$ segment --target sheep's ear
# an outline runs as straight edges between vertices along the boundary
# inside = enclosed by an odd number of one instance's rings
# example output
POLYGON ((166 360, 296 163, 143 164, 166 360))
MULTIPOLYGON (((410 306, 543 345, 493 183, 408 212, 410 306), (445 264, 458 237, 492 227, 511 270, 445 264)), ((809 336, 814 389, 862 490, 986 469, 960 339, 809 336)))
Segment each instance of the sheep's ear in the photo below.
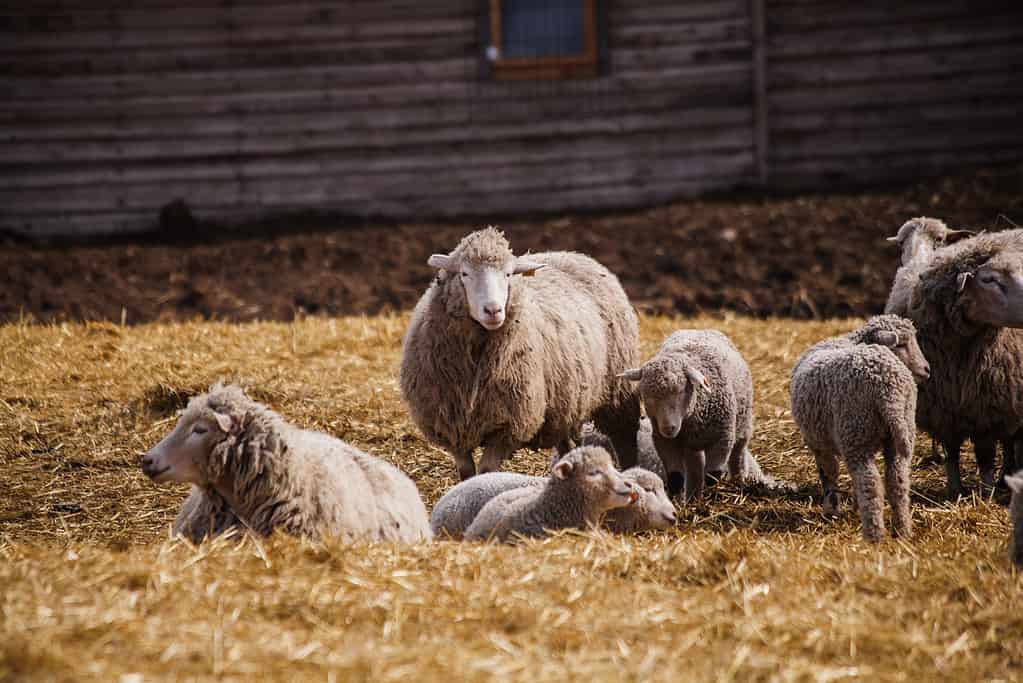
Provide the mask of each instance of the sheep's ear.
POLYGON ((687 367, 685 371, 686 375, 693 384, 706 390, 710 390, 710 385, 704 374, 695 368, 687 367))
POLYGON ((898 235, 894 236, 891 236, 886 238, 887 241, 892 242, 899 242, 900 240, 898 235))
POLYGON ((454 272, 458 269, 454 259, 451 255, 441 254, 432 254, 428 260, 428 265, 438 270, 454 272))
POLYGON ((233 419, 228 415, 217 413, 213 413, 218 426, 225 434, 230 432, 233 425, 233 419))
POLYGON ((974 275, 969 272, 963 272, 958 274, 957 279, 957 285, 956 289, 957 293, 961 293, 965 288, 968 281, 974 275))
POLYGON ((546 264, 541 263, 531 260, 523 256, 516 258, 513 270, 513 274, 519 274, 528 277, 533 276, 537 270, 544 268, 546 264))
POLYGON ((1013 493, 1023 493, 1023 471, 1014 474, 1005 476, 1005 480, 1007 485, 1013 493))
POLYGON ((642 368, 637 368, 629 369, 624 372, 617 375, 618 378, 623 378, 629 381, 633 382, 637 382, 641 380, 643 372, 642 368))
POLYGON ((562 480, 568 479, 571 475, 575 465, 570 460, 562 460, 555 464, 552 471, 555 477, 562 480))
POLYGON ((899 338, 897 333, 889 330, 879 330, 876 334, 876 343, 892 348, 898 347, 899 338))
POLYGON ((976 235, 976 231, 966 230, 951 230, 946 233, 944 240, 946 244, 953 244, 959 241, 976 235))

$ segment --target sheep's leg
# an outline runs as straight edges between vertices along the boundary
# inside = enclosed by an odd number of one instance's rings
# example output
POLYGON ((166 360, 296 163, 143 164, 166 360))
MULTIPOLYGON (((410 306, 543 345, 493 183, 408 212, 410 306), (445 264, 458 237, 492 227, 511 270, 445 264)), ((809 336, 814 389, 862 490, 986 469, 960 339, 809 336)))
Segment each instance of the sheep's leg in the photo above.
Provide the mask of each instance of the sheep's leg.
POLYGON ((683 464, 684 470, 684 488, 685 492, 684 499, 687 503, 699 498, 703 495, 706 463, 706 453, 702 450, 685 450, 683 464))
POLYGON ((684 462, 684 454, 679 444, 673 440, 662 437, 655 428, 652 434, 652 438, 656 453, 663 463, 667 477, 667 484, 668 494, 671 499, 677 499, 683 491, 685 478, 683 474, 684 462))
POLYGON ((502 441, 489 441, 484 444, 483 454, 480 463, 480 473, 499 472, 502 464, 518 447, 513 444, 509 444, 502 441))
POLYGON ((986 490, 990 491, 995 485, 995 466, 997 443, 994 439, 975 440, 975 445, 976 459, 982 487, 986 490))
POLYGON ((847 458, 847 463, 853 482, 861 520, 863 537, 868 541, 877 543, 884 534, 883 503, 879 474, 874 459, 874 454, 869 452, 852 453, 847 458))
POLYGON ((1023 466, 1023 441, 1020 434, 1016 434, 1010 439, 1003 440, 1002 444, 1003 454, 1002 465, 998 482, 999 487, 1006 488, 1005 477, 1013 474, 1023 466))
POLYGON ((602 432, 607 435, 613 444, 618 461, 619 468, 623 470, 636 466, 638 458, 638 451, 637 438, 640 420, 640 402, 637 394, 623 399, 621 405, 614 407, 606 407, 599 410, 593 416, 594 425, 602 432))
POLYGON ((461 481, 464 481, 476 475, 476 465, 474 460, 472 451, 456 453, 452 454, 461 481))
POLYGON ((732 480, 739 483, 746 481, 752 473, 751 463, 748 461, 752 459, 748 451, 749 438, 739 438, 733 447, 728 460, 729 475, 732 480))
POLYGON ((909 538, 912 534, 912 521, 910 507, 910 472, 915 436, 910 434, 907 435, 894 435, 885 445, 884 449, 886 494, 892 513, 892 534, 897 537, 909 538))
POLYGON ((813 450, 813 453, 816 461, 818 474, 821 482, 822 490, 822 497, 821 501, 823 512, 827 514, 837 514, 840 509, 840 499, 837 489, 837 485, 839 473, 839 462, 834 453, 813 450))
POLYGON ((945 463, 947 483, 947 497, 951 500, 957 500, 962 494, 962 487, 960 469, 960 457, 961 441, 943 441, 942 443, 945 453, 945 463))
POLYGON ((918 462, 921 467, 928 467, 942 464, 944 461, 944 457, 942 453, 937 440, 932 436, 931 439, 931 451, 929 455, 925 456, 918 462))

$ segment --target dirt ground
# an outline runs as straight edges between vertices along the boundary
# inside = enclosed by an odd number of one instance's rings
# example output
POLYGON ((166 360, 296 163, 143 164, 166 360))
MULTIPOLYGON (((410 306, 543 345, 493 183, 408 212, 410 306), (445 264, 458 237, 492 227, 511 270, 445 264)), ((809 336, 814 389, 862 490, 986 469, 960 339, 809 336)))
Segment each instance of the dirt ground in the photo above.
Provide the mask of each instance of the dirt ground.
MULTIPOLYGON (((881 310, 897 263, 897 249, 885 241, 906 219, 920 215, 938 216, 957 227, 1004 228, 1023 221, 1023 172, 1015 168, 990 169, 886 191, 779 198, 714 199, 682 202, 649 210, 606 214, 494 220, 506 231, 516 251, 566 249, 587 251, 619 275, 636 306, 647 312, 692 314, 730 310, 755 316, 832 317, 870 314, 881 310)), ((221 320, 290 320, 305 314, 359 314, 411 308, 433 275, 425 263, 430 252, 451 250, 461 236, 485 222, 392 224, 376 221, 308 232, 309 221, 278 222, 274 234, 228 238, 209 225, 185 240, 151 239, 92 245, 32 245, 0 239, 0 322, 29 315, 39 320, 108 320, 132 323, 200 317, 221 320)))

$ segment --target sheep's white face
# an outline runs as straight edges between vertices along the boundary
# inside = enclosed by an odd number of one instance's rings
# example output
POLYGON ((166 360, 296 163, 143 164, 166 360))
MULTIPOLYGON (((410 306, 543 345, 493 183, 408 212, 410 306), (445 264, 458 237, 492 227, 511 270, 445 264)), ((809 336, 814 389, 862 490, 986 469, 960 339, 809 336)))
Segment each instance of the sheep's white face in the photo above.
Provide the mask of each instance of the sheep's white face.
POLYGON ((1023 258, 1011 253, 1003 253, 995 256, 980 266, 973 272, 962 273, 959 277, 959 287, 961 294, 965 299, 965 308, 967 316, 971 321, 997 327, 1023 328, 1023 258))
POLYGON ((208 418, 190 411, 183 415, 173 431, 151 449, 142 460, 142 468, 144 473, 157 483, 172 482, 185 482, 202 485, 209 483, 204 481, 202 464, 208 459, 213 449, 224 437, 230 429, 231 421, 230 417, 218 414, 208 418))
POLYGON ((704 375, 697 370, 670 359, 663 361, 656 359, 640 368, 626 371, 621 376, 631 381, 639 382, 640 394, 647 414, 650 418, 654 428, 661 437, 668 439, 675 439, 680 432, 683 423, 692 411, 692 405, 697 391, 709 390, 710 386, 704 375))
POLYGON ((573 479, 589 501, 595 501, 602 511, 627 506, 636 502, 640 495, 637 487, 624 479, 614 466, 610 455, 601 448, 588 447, 568 453, 552 467, 552 477, 562 480, 573 479))
POLYGON ((663 482, 656 474, 637 468, 624 472, 622 477, 640 489, 640 499, 636 502, 637 513, 642 515, 646 527, 653 529, 664 529, 672 527, 676 523, 675 509, 674 505, 668 496, 663 482))
POLYGON ((448 277, 457 277, 463 287, 469 316, 488 331, 495 331, 502 327, 506 319, 511 282, 514 275, 532 275, 545 265, 522 257, 513 257, 504 260, 483 261, 472 259, 460 258, 455 254, 449 255, 433 254, 428 262, 432 267, 445 271, 448 277))

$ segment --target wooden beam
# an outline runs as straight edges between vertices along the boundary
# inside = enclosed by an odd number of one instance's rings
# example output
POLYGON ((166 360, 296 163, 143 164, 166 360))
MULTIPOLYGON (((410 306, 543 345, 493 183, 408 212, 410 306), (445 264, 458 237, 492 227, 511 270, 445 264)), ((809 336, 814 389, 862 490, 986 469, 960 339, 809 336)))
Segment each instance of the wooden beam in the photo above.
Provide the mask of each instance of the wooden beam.
POLYGON ((765 186, 769 183, 768 110, 767 85, 765 4, 764 0, 751 0, 751 25, 753 52, 753 89, 755 141, 757 176, 761 185, 765 186))

